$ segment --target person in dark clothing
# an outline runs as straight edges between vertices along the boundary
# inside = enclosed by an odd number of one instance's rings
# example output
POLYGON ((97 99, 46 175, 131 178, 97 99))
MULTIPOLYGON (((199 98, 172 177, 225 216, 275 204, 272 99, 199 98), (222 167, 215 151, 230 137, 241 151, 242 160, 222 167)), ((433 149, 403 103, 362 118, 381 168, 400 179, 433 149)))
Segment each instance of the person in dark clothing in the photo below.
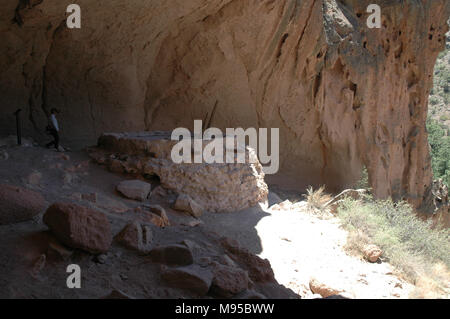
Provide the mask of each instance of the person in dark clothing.
POLYGON ((47 132, 52 136, 54 140, 47 144, 47 148, 50 148, 53 144, 56 149, 56 150, 60 151, 59 142, 60 138, 59 137, 59 125, 56 116, 57 113, 59 113, 57 109, 53 108, 51 110, 51 114, 49 119, 49 123, 47 127, 47 132))

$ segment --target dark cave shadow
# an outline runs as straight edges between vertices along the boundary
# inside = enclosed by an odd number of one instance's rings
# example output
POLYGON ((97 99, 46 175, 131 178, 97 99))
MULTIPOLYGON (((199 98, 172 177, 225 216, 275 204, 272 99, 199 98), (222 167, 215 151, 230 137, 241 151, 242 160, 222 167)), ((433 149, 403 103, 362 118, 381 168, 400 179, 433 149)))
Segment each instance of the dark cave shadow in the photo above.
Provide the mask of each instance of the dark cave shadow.
POLYGON ((261 240, 257 232, 256 227, 260 220, 271 215, 266 212, 258 205, 257 206, 236 212, 219 214, 217 213, 209 213, 202 216, 202 219, 205 224, 205 228, 218 234, 221 236, 230 238, 235 240, 243 247, 244 247, 254 254, 258 254, 262 252, 262 247, 261 240))

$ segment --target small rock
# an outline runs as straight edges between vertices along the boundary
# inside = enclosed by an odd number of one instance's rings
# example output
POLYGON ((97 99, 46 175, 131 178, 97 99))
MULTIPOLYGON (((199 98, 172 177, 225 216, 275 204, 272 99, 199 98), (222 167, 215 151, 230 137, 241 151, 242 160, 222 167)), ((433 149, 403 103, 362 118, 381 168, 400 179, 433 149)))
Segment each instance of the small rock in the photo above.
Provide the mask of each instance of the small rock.
POLYGON ((70 247, 81 249, 93 253, 103 253, 108 251, 112 240, 110 223, 105 215, 101 212, 81 206, 69 203, 55 203, 45 213, 43 219, 44 223, 50 228, 53 233, 61 242, 70 247))
POLYGON ((152 191, 151 196, 156 196, 164 198, 168 196, 168 191, 161 186, 158 186, 152 191))
POLYGON ((193 262, 193 256, 192 252, 190 248, 184 245, 168 245, 164 246, 155 248, 150 251, 150 256, 153 262, 163 263, 169 265, 180 265, 178 266, 191 265, 193 262))
POLYGON ((101 264, 105 264, 106 263, 108 259, 108 255, 106 254, 101 254, 94 257, 94 262, 101 264))
POLYGON ((6 151, 2 150, 1 152, 0 150, 0 160, 5 160, 5 161, 9 159, 9 155, 6 151))
POLYGON ((203 214, 203 208, 189 196, 184 194, 180 194, 177 199, 173 207, 176 210, 183 211, 188 213, 194 217, 198 218, 199 217, 203 214))
POLYGON ((278 204, 282 210, 289 210, 293 204, 290 200, 286 200, 278 204))
POLYGON ((379 258, 382 254, 383 253, 381 249, 375 245, 366 245, 363 249, 363 253, 365 258, 370 262, 374 263, 378 261, 379 258))
POLYGON ((24 188, 4 184, 0 186, 0 225, 16 223, 29 220, 44 211, 47 205, 46 201, 41 194, 24 188))
POLYGON ((236 263, 227 255, 225 254, 219 257, 219 261, 222 265, 229 266, 233 266, 233 267, 237 266, 236 263))
POLYGON ((82 194, 77 192, 75 193, 74 193, 70 195, 70 199, 77 201, 81 201, 82 199, 82 194))
POLYGON ((85 171, 89 169, 89 167, 91 160, 87 160, 82 162, 77 165, 76 164, 76 169, 80 171, 85 171))
POLYGON ((286 200, 282 202, 274 205, 269 208, 274 211, 290 210, 292 206, 292 202, 288 200, 286 200))
POLYGON ((32 276, 36 277, 42 271, 45 266, 46 262, 46 256, 45 254, 41 254, 38 259, 34 262, 32 270, 32 276))
POLYGON ((84 200, 94 203, 98 202, 97 201, 98 196, 97 193, 90 193, 88 194, 83 194, 82 193, 81 198, 84 200))
POLYGON ((139 251, 145 253, 149 252, 151 249, 153 238, 153 233, 150 226, 141 224, 139 221, 134 221, 127 225, 115 238, 116 240, 127 248, 139 251))
POLYGON ((70 160, 70 156, 66 154, 62 154, 61 153, 60 158, 66 161, 69 161, 70 160))
POLYGON ((170 223, 166 213, 165 209, 158 205, 145 205, 143 206, 149 210, 150 211, 146 211, 141 208, 137 208, 136 211, 141 214, 140 218, 142 221, 147 223, 151 223, 159 227, 165 227, 170 226, 170 223))
POLYGON ((141 201, 145 201, 150 193, 151 189, 151 184, 144 182, 140 180, 127 180, 129 181, 124 181, 118 184, 117 187, 117 191, 118 191, 127 198, 136 200, 141 201))
POLYGON ((344 292, 344 290, 334 287, 331 286, 315 278, 311 278, 309 284, 310 289, 314 294, 318 294, 325 298, 331 296, 338 295, 343 292, 344 292))
POLYGON ((73 180, 73 175, 69 173, 66 172, 65 174, 64 172, 63 179, 64 184, 71 184, 73 180))
POLYGON ((184 223, 181 224, 187 226, 191 227, 194 227, 204 224, 204 222, 200 220, 194 220, 184 223))
POLYGON ((216 264, 213 270, 214 277, 212 283, 211 289, 212 293, 220 297, 226 298, 230 298, 239 293, 247 289, 249 281, 248 273, 236 267, 227 266, 216 264))
POLYGON ((169 268, 163 269, 162 276, 163 280, 169 285, 174 288, 178 288, 187 290, 199 295, 199 296, 203 296, 207 294, 210 288, 212 281, 213 276, 212 272, 208 269, 203 268, 196 265, 189 266, 177 268, 169 268))

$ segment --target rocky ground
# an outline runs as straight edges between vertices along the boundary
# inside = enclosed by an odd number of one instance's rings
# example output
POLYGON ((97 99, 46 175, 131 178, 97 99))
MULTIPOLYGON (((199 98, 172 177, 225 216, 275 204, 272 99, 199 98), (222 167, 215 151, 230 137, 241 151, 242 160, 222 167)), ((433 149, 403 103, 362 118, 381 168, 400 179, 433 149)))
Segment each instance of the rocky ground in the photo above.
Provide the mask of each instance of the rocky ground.
POLYGON ((37 146, 12 147, 4 144, 1 148, 0 175, 2 203, 3 207, 0 225, 0 287, 0 298, 102 298, 111 295, 138 298, 212 298, 216 297, 257 298, 313 298, 338 294, 350 298, 407 298, 413 286, 396 277, 391 266, 381 261, 370 263, 360 258, 347 255, 344 249, 347 235, 334 218, 322 219, 310 213, 305 203, 284 202, 283 190, 269 184, 269 207, 263 205, 232 213, 205 213, 198 218, 171 208, 176 198, 170 191, 164 190, 156 179, 141 181, 152 184, 150 196, 135 182, 117 190, 117 184, 134 178, 123 174, 113 173, 92 162, 84 151, 60 153, 37 146), (82 289, 68 289, 66 267, 70 264, 79 264, 82 272, 82 289), (34 208, 24 212, 21 223, 7 214, 31 199, 34 208), (14 185, 40 194, 45 198, 21 196, 25 190, 10 191, 10 186, 14 185), (71 210, 86 211, 86 218, 74 217, 71 210), (47 207, 56 202, 66 203, 54 206, 41 218, 47 207), (65 215, 64 220, 54 217, 65 215), (128 199, 124 195, 142 200, 128 199))

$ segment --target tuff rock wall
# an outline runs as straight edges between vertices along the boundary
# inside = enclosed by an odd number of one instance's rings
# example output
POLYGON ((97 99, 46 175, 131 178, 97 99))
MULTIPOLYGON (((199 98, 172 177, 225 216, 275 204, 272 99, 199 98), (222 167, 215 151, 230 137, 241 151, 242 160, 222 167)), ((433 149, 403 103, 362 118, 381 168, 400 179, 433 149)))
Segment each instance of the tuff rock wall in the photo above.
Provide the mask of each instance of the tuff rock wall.
POLYGON ((444 46, 450 7, 448 0, 193 0, 58 0, 3 0, 0 9, 0 135, 14 133, 14 119, 10 114, 19 107, 25 111, 25 131, 38 139, 46 124, 46 115, 51 107, 59 107, 63 139, 75 145, 93 144, 103 131, 169 130, 181 126, 193 129, 193 119, 210 118, 213 127, 280 127, 281 167, 279 175, 300 189, 310 185, 326 184, 330 191, 352 186, 359 177, 362 167, 366 166, 376 195, 408 199, 419 206, 429 194, 432 180, 425 125, 428 95, 432 85, 433 67, 438 53, 444 46), (66 28, 66 6, 74 1, 82 8, 82 28, 78 30, 66 28), (382 6, 382 29, 368 29, 366 8, 371 2, 382 6))

